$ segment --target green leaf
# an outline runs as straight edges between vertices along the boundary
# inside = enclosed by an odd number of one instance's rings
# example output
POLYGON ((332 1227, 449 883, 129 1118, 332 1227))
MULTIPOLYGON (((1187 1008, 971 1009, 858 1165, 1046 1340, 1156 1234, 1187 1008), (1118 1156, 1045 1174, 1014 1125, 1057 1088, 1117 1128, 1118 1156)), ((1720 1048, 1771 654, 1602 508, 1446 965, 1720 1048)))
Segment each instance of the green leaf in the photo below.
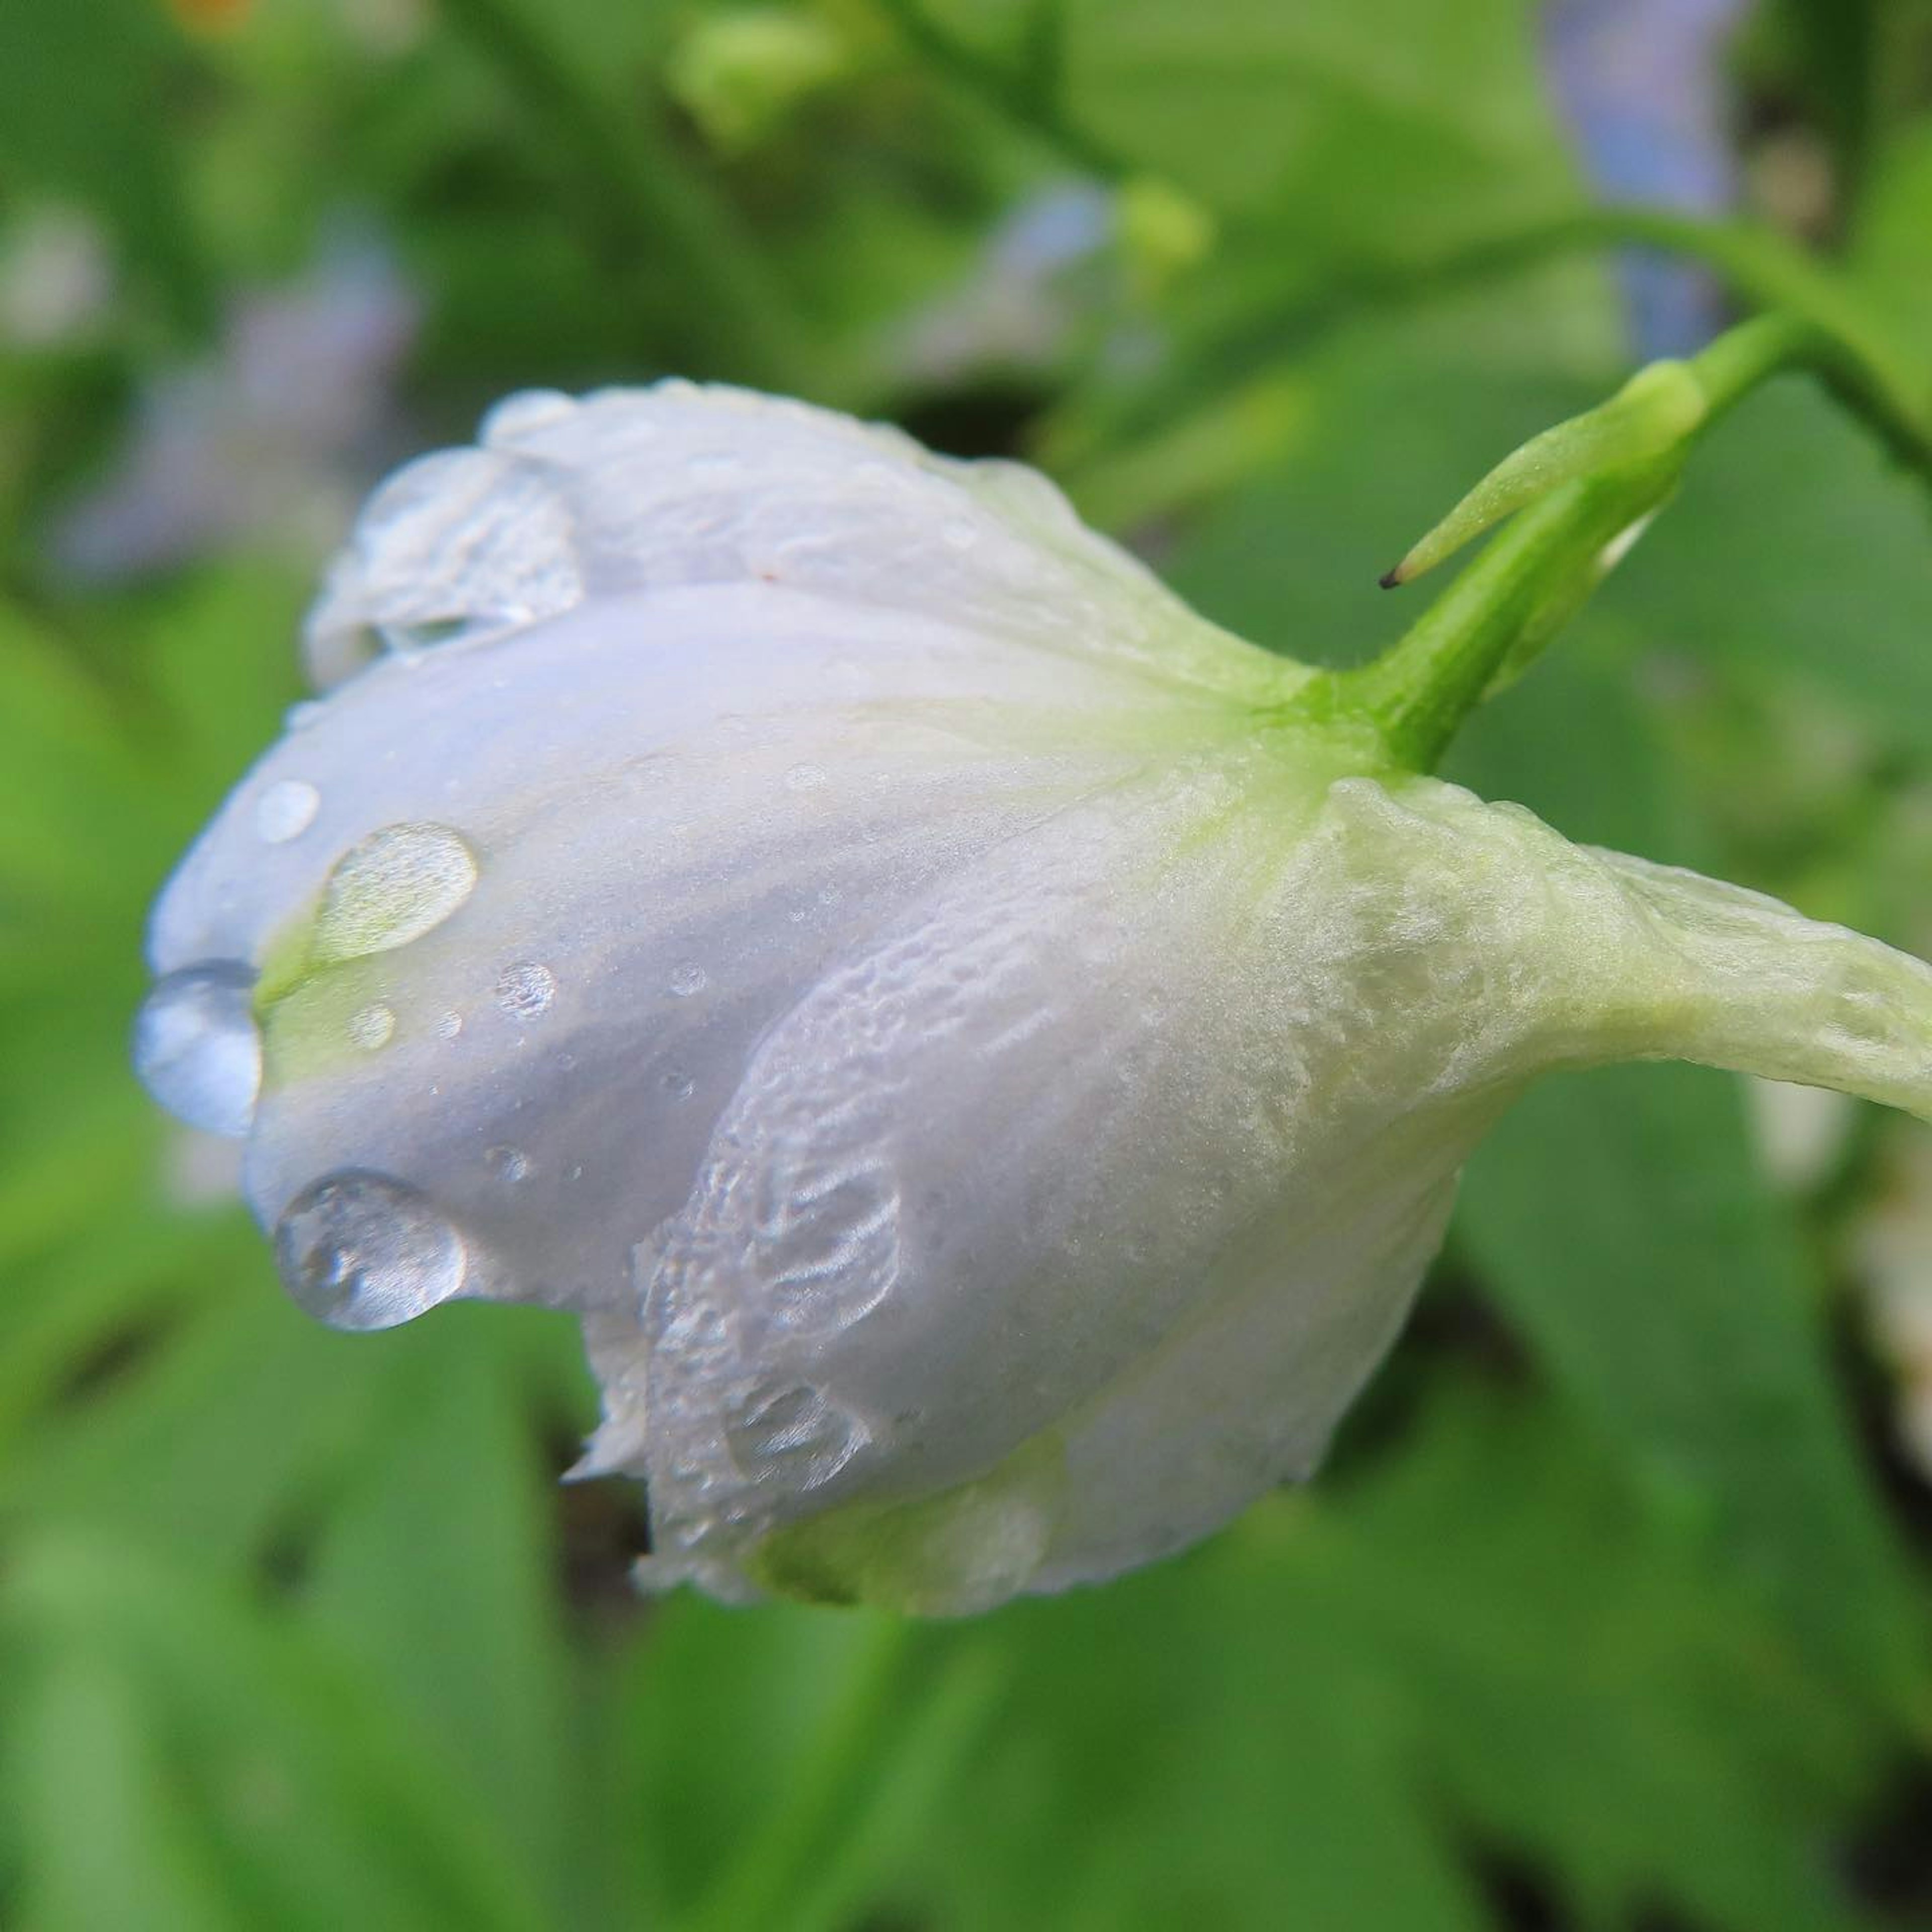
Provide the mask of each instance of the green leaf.
POLYGON ((304 1593, 308 1612, 400 1708, 411 1712, 458 1772, 467 1771, 496 1834, 555 1891, 571 1790, 563 1700, 570 1669, 556 1590, 549 1488, 554 1476, 537 1455, 513 1349, 522 1327, 488 1310, 482 1321, 444 1324, 401 1353, 380 1426, 371 1430, 354 1488, 332 1508, 304 1593))
POLYGON ((1599 597, 1591 622, 1616 624, 1650 652, 1753 678, 1776 669, 1850 710, 1880 740, 1924 754, 1932 742, 1932 490, 1891 464, 1860 428, 1807 385, 1789 381, 1773 385, 1712 433, 1688 470, 1682 490, 1599 597))
MULTIPOLYGON (((508 1853, 468 1790, 395 1706, 333 1652, 202 1575, 119 1545, 64 1532, 16 1550, 0 1599, 9 1680, 60 1683, 63 1669, 132 1687, 128 1699, 94 1720, 118 1726, 103 1750, 84 1748, 67 1760, 82 1815, 138 1800, 161 1816, 146 1839, 107 1838, 94 1847, 97 1858, 136 1860, 128 1885, 164 1888, 188 1863, 183 1843, 205 1845, 235 1923, 324 1932, 348 1924, 404 1932, 441 1924, 488 1932, 538 1932, 544 1924, 529 1875, 508 1853), (116 1796, 157 1763, 164 1796, 116 1796), (130 1704, 148 1738, 134 1736, 130 1704)), ((44 1825, 25 1844, 28 1876, 58 1870, 64 1848, 44 1825)), ((146 1927, 140 1916, 97 1924, 146 1927)), ((185 1924, 220 1925, 211 1913, 185 1924)))
POLYGON ((0 8, 0 160, 13 179, 94 205, 113 223, 123 246, 156 275, 179 323, 200 329, 212 320, 210 294, 179 187, 176 134, 166 116, 169 68, 178 58, 159 9, 136 0, 58 0, 58 4, 28 2, 0 8))
POLYGON ((153 1714, 134 1684, 110 1660, 77 1652, 59 1657, 31 1688, 12 1745, 24 1809, 19 1823, 26 1877, 20 1924, 25 1932, 244 1932, 244 1922, 206 1838, 167 1766, 153 1714))
POLYGON ((922 1632, 919 1649, 938 1662, 994 1647, 1012 1688, 888 1898, 907 1916, 960 1928, 1311 1924, 1330 1932, 1489 1925, 1472 1868, 1475 1847, 1502 1852, 1548 1878, 1553 1910, 1580 1923, 1624 1925, 1643 1910, 1759 1932, 1822 1932, 1862 1923, 1826 1852, 1872 1786, 1874 1732, 1766 1616, 1720 1554, 1681 1534, 1593 1435, 1547 1398, 1479 1373, 1436 1376, 1432 1396, 1370 1463, 1264 1505, 1202 1551, 1100 1591, 1014 1608, 971 1630, 922 1632))
POLYGON ((1218 208, 1278 221, 1304 243, 1346 256, 1393 251, 1402 240, 1442 242, 1559 208, 1574 200, 1570 172, 1536 77, 1532 10, 1520 0, 1474 0, 1451 10, 1420 0, 1366 0, 1348 7, 1280 6, 1263 0, 1204 0, 1181 8, 1159 0, 1069 0, 1063 24, 1067 111, 1078 124, 1140 168, 1165 173, 1218 208))
POLYGON ((1676 1535, 1603 1448, 1536 1402, 1468 1380, 1440 1391, 1415 1439, 1350 1494, 1322 1534, 1284 1553, 1304 1583, 1348 1616, 1393 1693, 1414 1701, 1414 1773, 1483 1837, 1558 1874, 1579 1923, 1625 1925, 1644 1901, 1665 1898, 1691 1922, 1775 1932, 1817 1932, 1862 1922, 1817 1844, 1821 1820, 1849 1816, 1873 1784, 1873 1734, 1853 1708, 1769 1626, 1724 1556, 1676 1535))

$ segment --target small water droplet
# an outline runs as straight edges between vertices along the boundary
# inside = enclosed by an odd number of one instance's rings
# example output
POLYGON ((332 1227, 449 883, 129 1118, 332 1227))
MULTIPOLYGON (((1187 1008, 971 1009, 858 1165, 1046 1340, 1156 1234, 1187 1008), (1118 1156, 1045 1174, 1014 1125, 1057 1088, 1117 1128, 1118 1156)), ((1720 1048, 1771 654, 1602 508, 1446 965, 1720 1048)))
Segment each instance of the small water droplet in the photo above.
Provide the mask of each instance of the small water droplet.
POLYGON ((484 1160, 493 1175, 506 1184, 513 1185, 527 1179, 532 1170, 532 1163, 528 1156, 520 1150, 510 1145, 496 1145, 485 1150, 484 1160))
POLYGON ((670 992, 680 998, 692 997, 701 992, 707 984, 708 975, 704 968, 694 963, 688 963, 678 967, 670 976, 668 983, 670 992))
POLYGON ((312 726, 322 713, 325 706, 320 700, 301 700, 290 706, 284 717, 284 730, 291 733, 302 731, 312 726))
POLYGON ((834 1477, 866 1440, 866 1432, 856 1418, 827 1400, 818 1390, 800 1384, 773 1388, 766 1383, 754 1389, 726 1427, 726 1441, 733 1460, 747 1478, 801 1490, 819 1486, 834 1477))
POLYGON ((973 522, 963 519, 951 519, 943 524, 940 532, 941 541, 950 550, 962 553, 972 548, 978 540, 978 530, 973 522))
POLYGON ((325 1176, 302 1192, 284 1212, 276 1227, 274 1242, 278 1269, 290 1295, 309 1313, 338 1328, 354 1330, 380 1330, 409 1320, 460 1292, 469 1265, 464 1243, 455 1228, 419 1191, 371 1170, 346 1168, 325 1176))
POLYGON ((691 1075, 680 1070, 673 1069, 666 1071, 662 1077, 661 1084, 663 1090, 674 1102, 680 1102, 689 1099, 695 1090, 695 1080, 691 1075))
POLYGON ((137 1074, 152 1096, 166 1110, 190 1126, 216 1134, 238 1138, 248 1132, 260 1084, 262 1051, 251 1006, 255 973, 240 962, 214 962, 168 974, 154 987, 140 1010, 135 1030, 134 1058, 137 1074))
POLYGON ((373 1004, 357 1011, 348 1022, 348 1031, 352 1043, 365 1051, 375 1052, 386 1045, 394 1035, 397 1021, 393 1010, 382 1004, 373 1004))
POLYGON ((395 949, 418 938, 448 918, 470 898, 478 878, 476 857, 461 836, 445 825, 411 822, 383 827, 358 842, 338 860, 330 874, 314 930, 313 949, 319 960, 345 960, 395 949))
POLYGON ((267 844, 282 844, 297 838, 313 824, 320 806, 320 795, 314 786, 301 780, 280 780, 268 787, 257 801, 255 820, 258 836, 267 844))
POLYGON ((506 1015, 514 1018, 532 1018, 545 1012, 552 1004, 556 989, 556 981, 550 970, 538 962, 516 962, 505 968, 497 980, 495 991, 498 1005, 506 1015))
POLYGON ((435 1030, 438 1036, 445 1040, 453 1040, 461 1034, 464 1024, 462 1014, 454 1009, 442 1013, 435 1023, 435 1030))
POLYGON ((815 789, 826 784, 827 775, 822 767, 810 763, 800 763, 790 767, 785 774, 784 782, 788 788, 794 791, 801 792, 815 789))

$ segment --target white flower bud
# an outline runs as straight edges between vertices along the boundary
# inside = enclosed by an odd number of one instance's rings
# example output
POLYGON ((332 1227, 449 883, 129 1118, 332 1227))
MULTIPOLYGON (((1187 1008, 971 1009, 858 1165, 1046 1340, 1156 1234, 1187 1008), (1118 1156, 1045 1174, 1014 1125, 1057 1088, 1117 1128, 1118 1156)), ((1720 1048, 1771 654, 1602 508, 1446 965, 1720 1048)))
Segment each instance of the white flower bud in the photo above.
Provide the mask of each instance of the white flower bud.
POLYGON ((1443 1229, 1459 1166, 1489 1120, 1543 1067, 1667 1054, 1932 1105, 1932 969, 1750 893, 1566 842, 1528 814, 1408 773, 1286 707, 1310 674, 1196 619, 1026 470, 936 460, 900 436, 790 404, 670 384, 589 398, 518 397, 491 416, 480 449, 425 458, 377 494, 310 626, 313 662, 338 683, 242 782, 157 908, 140 1057, 157 1096, 198 1124, 247 1132, 245 1186, 296 1298, 339 1326, 382 1328, 456 1295, 538 1300, 580 1312, 606 1409, 586 1466, 646 1480, 656 1544, 646 1577, 958 1611, 1112 1574, 1197 1538, 1274 1482, 1305 1473, 1397 1328, 1443 1229))

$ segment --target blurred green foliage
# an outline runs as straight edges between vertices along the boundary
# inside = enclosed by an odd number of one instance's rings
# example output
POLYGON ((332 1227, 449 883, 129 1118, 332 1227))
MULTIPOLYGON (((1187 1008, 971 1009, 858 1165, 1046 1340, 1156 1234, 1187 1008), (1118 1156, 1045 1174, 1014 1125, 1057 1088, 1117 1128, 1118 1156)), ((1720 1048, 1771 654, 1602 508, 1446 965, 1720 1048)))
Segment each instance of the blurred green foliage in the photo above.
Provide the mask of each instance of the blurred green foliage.
MULTIPOLYGON (((1737 1082, 1676 1069, 1552 1082, 1484 1150, 1422 1315, 1311 1489, 1273 1499, 1202 1550, 1112 1587, 952 1626, 627 1594, 641 1510, 621 1485, 557 1486, 587 1406, 571 1326, 533 1312, 458 1306, 380 1337, 328 1334, 290 1308, 212 1158, 146 1104, 124 1066, 146 903, 184 844, 298 698, 292 639, 319 548, 382 462, 450 440, 504 390, 688 373, 764 383, 902 420, 945 448, 1030 453, 1214 616, 1312 658, 1358 659, 1394 628, 1374 578, 1499 454, 1614 383, 1630 357, 1603 248, 1643 224, 1591 206, 1556 126, 1528 0, 6 0, 0 51, 0 1922, 30 1932, 313 1927, 950 1932, 950 1928, 1871 1928, 1932 1923, 1931 1497, 1891 1440, 1887 1379, 1860 1313, 1862 1235, 1902 1132, 1862 1115, 1808 1178, 1774 1179, 1737 1082), (406 353, 262 352, 264 308, 349 236, 403 291, 406 353), (73 539, 76 506, 120 476, 117 531, 164 530, 140 556, 73 539)), ((1546 667, 1479 721, 1454 774, 1587 838, 1726 872, 1924 951, 1932 924, 1932 533, 1925 494, 1818 397, 1780 387, 1723 428, 1667 514, 1546 667)), ((1932 388, 1932 10, 1920 0, 1785 0, 1756 10, 1738 48, 1749 215, 1670 233, 1744 305, 1811 290, 1932 388), (1793 154, 1824 196, 1790 205, 1793 154)))

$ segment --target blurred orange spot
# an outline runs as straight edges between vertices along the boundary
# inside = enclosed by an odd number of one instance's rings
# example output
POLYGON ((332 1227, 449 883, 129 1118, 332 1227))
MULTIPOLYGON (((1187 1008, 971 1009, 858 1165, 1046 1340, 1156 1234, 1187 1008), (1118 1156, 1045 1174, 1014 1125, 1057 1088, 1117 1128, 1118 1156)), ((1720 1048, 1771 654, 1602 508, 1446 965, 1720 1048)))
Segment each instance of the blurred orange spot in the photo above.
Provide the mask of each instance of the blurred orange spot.
POLYGON ((170 10, 184 26, 198 29, 220 29, 238 26, 249 11, 253 0, 166 0, 170 10))

